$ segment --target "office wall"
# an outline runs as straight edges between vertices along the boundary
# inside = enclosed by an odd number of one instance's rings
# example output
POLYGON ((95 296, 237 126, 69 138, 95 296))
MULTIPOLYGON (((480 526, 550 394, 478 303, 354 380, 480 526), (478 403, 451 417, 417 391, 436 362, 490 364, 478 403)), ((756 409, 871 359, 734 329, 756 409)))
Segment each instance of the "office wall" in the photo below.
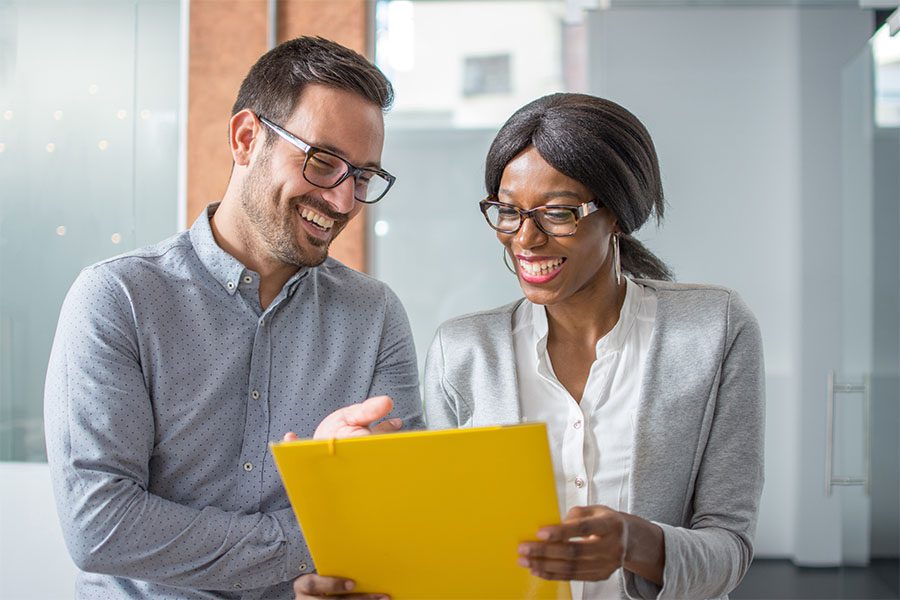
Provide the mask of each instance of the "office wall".
POLYGON ((872 446, 877 449, 872 458, 872 555, 896 557, 900 551, 900 487, 897 482, 900 471, 900 437, 897 433, 900 426, 900 381, 898 374, 900 366, 900 237, 900 128, 876 129, 874 140, 873 202, 874 266, 874 320, 880 325, 873 330, 872 425, 872 446))
POLYGON ((0 478, 4 483, 0 488, 0 597, 4 600, 64 600, 73 598, 77 569, 68 554, 56 514, 47 463, 16 463, 0 462, 0 478))

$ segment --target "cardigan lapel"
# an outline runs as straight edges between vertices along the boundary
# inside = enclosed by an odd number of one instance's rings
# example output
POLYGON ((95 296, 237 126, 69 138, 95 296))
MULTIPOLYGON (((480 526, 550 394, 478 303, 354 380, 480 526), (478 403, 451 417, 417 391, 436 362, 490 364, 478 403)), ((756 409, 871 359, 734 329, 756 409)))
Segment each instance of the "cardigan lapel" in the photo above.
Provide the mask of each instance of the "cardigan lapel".
MULTIPOLYGON (((512 329, 513 317, 516 309, 525 299, 521 299, 502 307, 501 312, 503 318, 486 321, 488 331, 484 332, 494 343, 488 345, 490 355, 486 357, 488 364, 494 367, 493 373, 494 379, 490 387, 493 393, 482 397, 493 398, 492 406, 486 408, 483 418, 476 414, 476 424, 488 425, 495 424, 516 424, 521 422, 522 416, 517 383, 518 379, 512 329)), ((481 396, 481 390, 473 390, 477 395, 481 396)))
POLYGON ((707 372, 709 366, 720 363, 710 358, 719 351, 714 340, 710 340, 710 328, 694 326, 698 319, 715 321, 718 315, 696 315, 684 296, 692 292, 675 290, 664 283, 653 281, 639 281, 657 291, 658 300, 656 321, 644 370, 639 403, 637 408, 628 511, 644 518, 674 524, 683 522, 688 514, 698 465, 703 453, 711 418, 710 399, 719 380, 716 371, 707 372))

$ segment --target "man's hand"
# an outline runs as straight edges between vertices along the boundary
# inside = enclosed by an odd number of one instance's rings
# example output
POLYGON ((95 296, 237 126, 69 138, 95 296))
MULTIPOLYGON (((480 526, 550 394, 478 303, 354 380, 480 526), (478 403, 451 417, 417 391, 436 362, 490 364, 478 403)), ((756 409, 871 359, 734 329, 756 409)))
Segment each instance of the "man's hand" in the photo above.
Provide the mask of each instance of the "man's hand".
MULTIPOLYGON (((326 439, 355 437, 381 433, 392 433, 402 428, 402 419, 397 418, 387 419, 375 426, 370 425, 389 414, 393 407, 393 400, 387 396, 377 396, 360 403, 351 405, 337 410, 327 416, 316 428, 313 438, 319 440, 326 439)), ((284 441, 293 441, 299 439, 295 433, 289 432, 283 437, 284 441)))
POLYGON ((389 600, 389 596, 382 594, 352 594, 355 584, 352 580, 336 577, 327 577, 316 574, 308 574, 300 577, 294 581, 295 600, 307 600, 319 598, 328 598, 339 597, 349 600, 389 600))

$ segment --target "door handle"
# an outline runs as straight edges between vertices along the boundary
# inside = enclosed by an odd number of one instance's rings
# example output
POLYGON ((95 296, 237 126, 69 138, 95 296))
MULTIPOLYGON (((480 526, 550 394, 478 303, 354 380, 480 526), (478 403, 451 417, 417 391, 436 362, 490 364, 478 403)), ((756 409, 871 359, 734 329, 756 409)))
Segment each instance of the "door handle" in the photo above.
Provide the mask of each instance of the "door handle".
POLYGON ((853 384, 837 383, 834 370, 828 374, 827 389, 826 412, 825 490, 826 496, 831 496, 833 486, 863 486, 866 494, 870 494, 870 472, 871 468, 870 443, 870 376, 865 374, 862 384, 853 384), (839 394, 861 394, 863 403, 864 466, 865 473, 858 476, 834 476, 834 443, 835 397, 839 394))

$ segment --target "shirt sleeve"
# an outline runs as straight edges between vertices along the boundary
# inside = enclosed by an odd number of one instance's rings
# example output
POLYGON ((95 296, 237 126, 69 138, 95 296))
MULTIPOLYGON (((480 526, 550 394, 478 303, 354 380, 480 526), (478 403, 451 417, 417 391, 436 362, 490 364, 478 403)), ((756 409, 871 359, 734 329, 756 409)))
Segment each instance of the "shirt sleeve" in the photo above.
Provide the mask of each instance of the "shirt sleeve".
POLYGON ((664 532, 665 567, 662 587, 625 571, 626 592, 630 598, 718 598, 726 595, 738 585, 749 567, 753 556, 753 542, 764 475, 765 379, 761 337, 757 322, 741 299, 732 292, 729 300, 724 357, 718 380, 714 415, 707 444, 697 475, 689 527, 679 527, 657 522, 664 532))
POLYGON ((48 457, 56 502, 66 543, 76 565, 82 570, 155 582, 168 585, 213 590, 258 588, 286 581, 299 575, 299 564, 309 561, 309 554, 291 509, 251 514, 224 511, 213 506, 198 509, 173 502, 148 492, 149 470, 154 448, 155 430, 151 398, 142 371, 136 325, 124 291, 110 276, 103 264, 82 271, 64 301, 51 353, 45 388, 45 421, 48 457))
POLYGON ((445 360, 443 326, 437 330, 427 354, 424 379, 424 404, 425 416, 428 427, 432 429, 442 429, 462 427, 470 424, 469 419, 472 411, 460 410, 460 404, 456 399, 459 395, 454 393, 445 378, 446 367, 445 360))
POLYGON ((385 285, 385 310, 381 337, 376 365, 367 397, 386 395, 392 398, 394 406, 390 417, 403 419, 403 429, 421 429, 425 427, 422 410, 416 353, 412 333, 405 310, 396 294, 385 285))

